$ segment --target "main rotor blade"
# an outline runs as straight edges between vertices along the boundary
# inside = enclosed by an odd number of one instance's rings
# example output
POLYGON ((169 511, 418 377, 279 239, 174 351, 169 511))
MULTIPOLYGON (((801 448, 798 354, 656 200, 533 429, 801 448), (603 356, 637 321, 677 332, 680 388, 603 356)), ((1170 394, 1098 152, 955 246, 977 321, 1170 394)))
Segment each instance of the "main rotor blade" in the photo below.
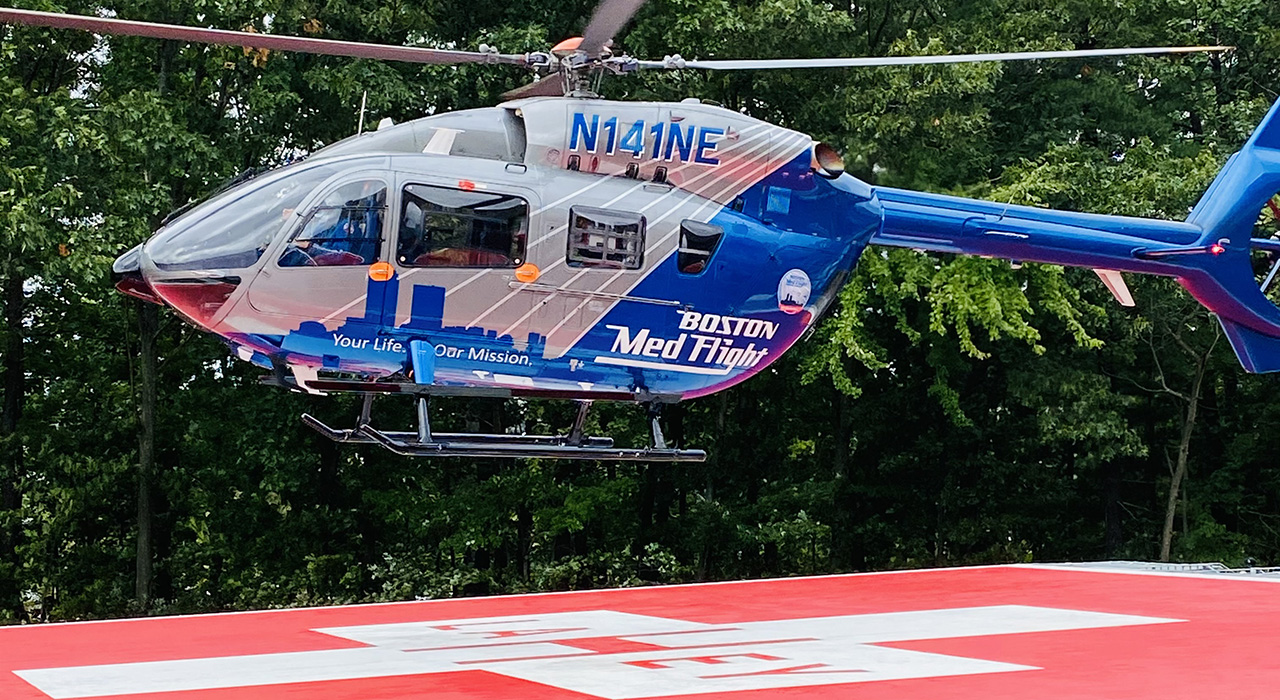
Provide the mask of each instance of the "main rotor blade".
POLYGON ((1182 47, 1153 47, 970 54, 800 59, 720 60, 684 60, 674 56, 663 61, 638 61, 640 68, 672 69, 691 68, 713 70, 751 70, 899 66, 1001 61, 1009 61, 1137 55, 1211 52, 1232 50, 1232 46, 1186 46, 1182 47))
POLYGON ((0 23, 6 23, 81 30, 97 34, 135 36, 261 49, 433 64, 498 63, 527 65, 526 56, 387 45, 235 31, 46 12, 0 8, 0 23))
POLYGON ((603 0, 597 7, 583 35, 583 39, 578 48, 589 56, 598 57, 603 49, 647 0, 603 0))

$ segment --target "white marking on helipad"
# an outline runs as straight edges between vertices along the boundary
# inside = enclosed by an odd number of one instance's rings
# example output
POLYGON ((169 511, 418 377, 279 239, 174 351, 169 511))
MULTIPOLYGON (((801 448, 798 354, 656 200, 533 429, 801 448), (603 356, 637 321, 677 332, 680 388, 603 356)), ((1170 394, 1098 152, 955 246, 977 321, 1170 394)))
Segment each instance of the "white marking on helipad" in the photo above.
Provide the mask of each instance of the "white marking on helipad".
POLYGON ((611 700, 1033 670, 1032 666, 875 646, 879 643, 1157 624, 1180 620, 1049 608, 1011 605, 764 621, 715 625, 604 610, 327 628, 314 631, 369 645, 359 648, 22 670, 14 673, 52 698, 82 698, 480 670, 611 700), (573 640, 611 638, 622 653, 593 652, 591 645, 573 646, 573 640))

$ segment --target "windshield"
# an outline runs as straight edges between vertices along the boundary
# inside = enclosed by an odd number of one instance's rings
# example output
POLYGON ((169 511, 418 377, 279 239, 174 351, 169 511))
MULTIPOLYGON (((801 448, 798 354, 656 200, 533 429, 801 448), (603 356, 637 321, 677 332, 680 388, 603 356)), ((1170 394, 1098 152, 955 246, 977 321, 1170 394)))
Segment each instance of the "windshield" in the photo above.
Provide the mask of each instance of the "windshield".
POLYGON ((146 253, 160 270, 241 269, 254 265, 283 225, 302 201, 322 183, 348 164, 334 164, 313 166, 304 163, 281 170, 273 177, 253 179, 215 197, 183 215, 160 231, 146 246, 146 253))

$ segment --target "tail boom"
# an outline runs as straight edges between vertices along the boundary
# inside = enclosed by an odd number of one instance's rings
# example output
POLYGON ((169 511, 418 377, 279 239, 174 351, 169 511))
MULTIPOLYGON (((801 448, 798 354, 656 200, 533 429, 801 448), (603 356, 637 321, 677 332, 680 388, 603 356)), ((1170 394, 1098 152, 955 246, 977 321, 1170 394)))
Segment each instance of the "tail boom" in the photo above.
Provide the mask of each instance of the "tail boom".
POLYGON ((1280 241, 1252 239, 1252 231, 1260 210, 1280 189, 1280 105, 1278 101, 1239 153, 1232 156, 1185 222, 1178 222, 1059 211, 888 188, 875 188, 884 213, 883 225, 871 244, 1174 277, 1202 304, 1217 315, 1242 365, 1250 372, 1280 371, 1280 311, 1261 291, 1255 279, 1251 259, 1253 248, 1280 253, 1280 241))

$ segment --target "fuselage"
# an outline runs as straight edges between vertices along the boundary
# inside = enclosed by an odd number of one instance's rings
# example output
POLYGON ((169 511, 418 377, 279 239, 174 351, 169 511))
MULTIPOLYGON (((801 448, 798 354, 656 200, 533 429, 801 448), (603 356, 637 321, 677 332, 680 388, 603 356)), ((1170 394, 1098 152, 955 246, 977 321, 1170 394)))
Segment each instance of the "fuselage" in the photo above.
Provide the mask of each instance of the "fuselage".
POLYGON ((872 188, 846 174, 826 172, 815 164, 811 137, 699 102, 627 103, 550 97, 421 119, 342 141, 296 164, 257 177, 184 213, 116 264, 118 272, 135 268, 152 293, 199 326, 226 339, 240 358, 293 373, 300 382, 328 373, 447 386, 525 388, 590 397, 642 393, 687 398, 726 388, 763 369, 792 346, 828 305, 883 219, 872 188))

